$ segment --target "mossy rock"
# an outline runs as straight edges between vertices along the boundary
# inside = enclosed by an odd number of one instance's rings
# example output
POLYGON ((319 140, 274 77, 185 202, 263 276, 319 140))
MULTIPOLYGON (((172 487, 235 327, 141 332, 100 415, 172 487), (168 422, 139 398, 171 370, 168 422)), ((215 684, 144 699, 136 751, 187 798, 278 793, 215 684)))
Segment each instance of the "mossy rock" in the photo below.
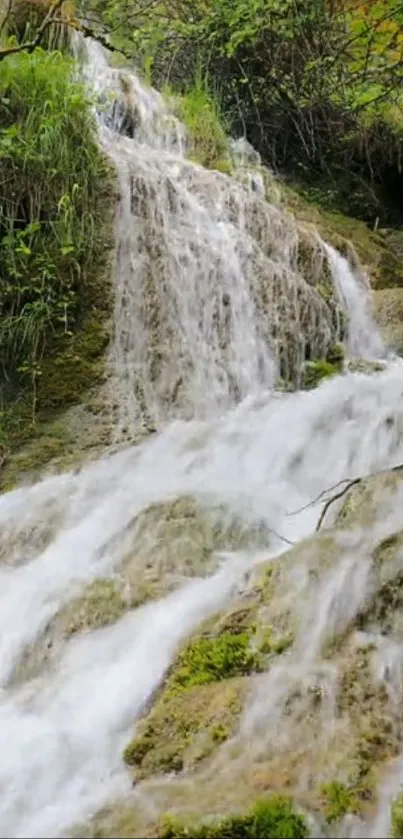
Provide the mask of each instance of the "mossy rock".
POLYGON ((360 373, 366 375, 374 375, 381 372, 385 371, 385 364, 382 362, 375 362, 362 359, 355 359, 351 360, 347 360, 345 366, 346 372, 355 373, 360 373))
MULTIPOLYGON (((386 512, 395 501, 398 473, 390 472, 367 481, 344 520, 334 529, 318 533, 276 558, 254 568, 246 591, 235 599, 231 607, 208 620, 178 654, 161 689, 157 691, 145 718, 138 723, 133 741, 127 746, 125 757, 133 772, 138 793, 104 817, 101 813, 93 822, 93 836, 157 836, 163 813, 179 814, 181 827, 192 836, 200 824, 217 825, 234 812, 245 813, 258 795, 276 792, 297 797, 324 833, 339 829, 325 827, 354 812, 365 818, 373 812, 379 784, 388 762, 401 752, 401 710, 391 700, 387 682, 378 676, 378 652, 370 637, 378 638, 384 622, 382 611, 388 601, 387 614, 401 614, 400 590, 397 600, 383 587, 388 577, 399 583, 399 571, 394 569, 401 534, 385 535, 380 542, 374 531, 373 549, 368 548, 371 588, 354 615, 335 625, 328 637, 323 633, 313 671, 301 680, 298 674, 299 639, 308 638, 317 598, 342 561, 350 558, 355 535, 346 532, 370 516, 369 525, 384 503, 386 512), (264 715, 266 699, 270 706, 270 668, 278 664, 287 684, 281 712, 273 729, 264 715), (240 715, 256 698, 264 713, 257 729, 239 725, 240 715), (236 656, 212 655, 230 637, 236 656), (250 669, 249 653, 258 654, 259 667, 250 669), (358 634, 368 628, 376 629, 373 637, 358 634), (280 628, 284 642, 276 651, 280 628), (152 802, 151 810, 141 806, 145 799, 152 802), (369 622, 360 623, 367 608, 369 622), (297 647, 286 649, 295 636, 297 647), (274 657, 284 654, 284 665, 274 657), (260 672, 259 658, 268 674, 260 672), (296 666, 296 684, 291 678, 296 666), (202 821, 207 812, 212 820, 202 821), (329 730, 329 712, 333 722, 329 730)), ((393 619, 387 630, 396 639, 393 619)))
POLYGON ((177 820, 167 817, 162 823, 158 835, 162 839, 216 839, 263 839, 274 837, 278 839, 302 839, 309 836, 309 831, 307 823, 304 817, 294 806, 290 798, 283 796, 271 796, 257 802, 250 811, 245 814, 232 815, 222 819, 213 820, 199 824, 184 824, 177 820))
POLYGON ((175 692, 164 692, 148 716, 138 724, 135 738, 125 747, 124 758, 127 764, 136 768, 136 778, 144 778, 163 773, 176 772, 189 769, 212 753, 218 746, 234 733, 249 686, 248 680, 240 677, 205 684, 199 684, 185 691, 175 692))
POLYGON ((395 575, 381 583, 363 610, 357 615, 356 622, 357 626, 361 629, 370 629, 374 625, 385 634, 389 634, 394 628, 394 622, 396 615, 400 616, 403 606, 403 571, 398 571, 395 575))
POLYGON ((400 793, 394 800, 391 807, 391 822, 390 826, 389 839, 403 839, 403 793, 400 793))
POLYGON ((375 679, 371 658, 373 650, 370 644, 364 647, 354 646, 351 650, 340 679, 337 703, 340 712, 348 712, 352 725, 355 743, 354 749, 355 763, 355 772, 351 780, 365 797, 372 794, 374 786, 373 775, 377 766, 396 756, 399 752, 399 734, 385 684, 375 679))
POLYGON ((84 630, 93 630, 113 623, 121 617, 129 606, 122 593, 122 587, 116 580, 105 578, 99 578, 88 584, 83 593, 68 604, 58 616, 63 623, 66 635, 71 635, 84 630))
POLYGON ((13 683, 19 683, 22 678, 25 680, 36 676, 52 662, 59 659, 67 641, 74 635, 99 629, 114 623, 127 611, 133 606, 125 590, 124 581, 120 578, 105 578, 97 578, 84 586, 82 592, 67 603, 46 626, 40 638, 26 648, 22 657, 13 673, 13 683))
POLYGON ((269 546, 270 536, 264 523, 251 524, 242 522, 223 507, 210 507, 202 505, 192 496, 181 496, 166 502, 152 504, 138 515, 128 527, 126 535, 127 551, 123 560, 124 575, 135 597, 140 596, 139 587, 143 589, 147 599, 161 595, 174 588, 184 579, 197 575, 204 576, 212 572, 217 566, 219 552, 225 550, 261 549, 269 546))
POLYGON ((90 825, 84 826, 73 833, 73 837, 87 837, 91 839, 106 839, 112 835, 118 839, 188 839, 251 839, 267 839, 272 836, 281 839, 304 839, 310 835, 307 821, 303 812, 288 795, 272 795, 256 798, 243 809, 239 807, 230 809, 230 815, 189 814, 178 817, 174 811, 167 812, 154 823, 146 822, 142 819, 140 808, 122 801, 119 807, 107 807, 90 825))
POLYGON ((283 183, 279 181, 283 203, 302 221, 313 223, 323 238, 331 244, 344 256, 354 261, 354 254, 351 250, 351 243, 361 263, 370 276, 372 287, 378 289, 399 287, 403 285, 403 265, 401 255, 401 243, 397 248, 393 237, 381 231, 373 231, 362 221, 351 216, 330 210, 318 201, 313 198, 312 194, 305 193, 297 186, 283 183))
MULTIPOLYGON (((93 630, 119 619, 124 612, 161 597, 178 588, 186 579, 209 574, 215 569, 218 559, 214 552, 246 545, 261 546, 266 543, 266 532, 234 520, 225 510, 202 508, 192 496, 183 496, 164 503, 152 504, 138 515, 122 535, 122 551, 119 572, 115 577, 97 579, 84 585, 81 591, 52 618, 42 634, 26 652, 19 673, 37 673, 52 659, 59 656, 64 645, 71 635, 93 630)), ((251 608, 249 623, 245 622, 244 634, 235 641, 236 629, 227 632, 229 642, 214 640, 210 641, 210 659, 205 641, 200 642, 203 649, 206 666, 202 678, 205 682, 208 666, 217 663, 213 652, 221 654, 220 665, 229 669, 225 676, 229 677, 241 672, 249 672, 258 661, 260 652, 250 649, 254 612, 251 608)), ((23 538, 36 553, 44 549, 54 535, 53 529, 43 534, 44 527, 37 535, 30 522, 23 533, 14 524, 12 532, 6 532, 0 543, 0 561, 6 562, 14 539, 20 543, 23 538)), ((34 464, 43 467, 38 439, 32 442, 31 460, 27 460, 29 449, 24 450, 19 461, 13 463, 18 474, 24 466, 34 471, 34 464)), ((72 459, 77 455, 73 440, 66 441, 64 423, 58 429, 60 435, 54 455, 66 447, 72 459)), ((282 634, 274 632, 272 640, 273 654, 286 644, 282 634)), ((209 630, 217 636, 224 634, 224 627, 216 627, 214 619, 209 630)), ((53 441, 45 435, 42 442, 45 447, 53 441)), ((66 450, 61 461, 65 466, 68 456, 66 450)), ((228 616, 229 623, 235 623, 237 618, 228 616)), ((270 653, 266 637, 266 657, 270 653)))
POLYGON ((338 364, 335 364, 325 360, 317 360, 319 361, 306 362, 303 367, 302 373, 301 386, 302 389, 309 390, 313 389, 319 385, 323 380, 336 375, 340 374, 340 368, 338 364))
POLYGON ((373 557, 376 565, 387 565, 398 559, 403 546, 403 531, 396 531, 385 538, 379 543, 377 545, 373 552, 373 557))
POLYGON ((397 353, 403 355, 403 288, 382 288, 374 291, 374 310, 376 319, 386 344, 397 353))
MULTIPOLYGON (((336 525, 345 528, 371 526, 383 507, 387 511, 393 504, 393 499, 397 490, 403 479, 403 474, 401 470, 388 470, 362 480, 348 490, 341 502, 336 518, 336 525)), ((388 426, 395 421, 391 416, 385 420, 388 426)))

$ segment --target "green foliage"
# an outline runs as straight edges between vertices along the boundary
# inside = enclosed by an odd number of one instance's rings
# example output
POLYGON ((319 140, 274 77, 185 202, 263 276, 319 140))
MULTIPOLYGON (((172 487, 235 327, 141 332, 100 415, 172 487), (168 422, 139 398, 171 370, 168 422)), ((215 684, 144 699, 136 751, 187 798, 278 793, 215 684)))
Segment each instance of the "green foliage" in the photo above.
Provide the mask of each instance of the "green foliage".
POLYGON ((260 655, 252 650, 250 646, 250 633, 233 634, 226 632, 216 637, 201 637, 192 641, 179 655, 170 684, 172 689, 182 689, 240 675, 245 675, 260 669, 260 655))
POLYGON ((295 810, 289 798, 274 796, 257 802, 249 813, 243 816, 231 816, 216 822, 189 827, 184 826, 172 819, 166 819, 159 834, 162 839, 185 839, 190 836, 194 839, 269 839, 303 839, 309 835, 308 828, 304 817, 295 810))
POLYGON ((192 81, 198 68, 215 79, 223 111, 234 132, 244 133, 269 164, 293 172, 299 181, 326 192, 333 206, 373 222, 380 211, 385 189, 392 191, 387 216, 395 218, 403 213, 394 174, 399 180, 403 141, 402 95, 403 61, 403 26, 401 4, 393 0, 381 0, 365 4, 331 3, 325 0, 200 0, 130 0, 122 6, 114 0, 89 0, 99 11, 106 27, 114 26, 112 38, 144 63, 151 78, 159 86, 168 82, 183 93, 192 81))
POLYGON ((124 749, 123 758, 127 765, 136 769, 136 778, 146 778, 156 774, 192 769, 198 763, 207 757, 234 733, 248 687, 247 679, 240 677, 233 679, 227 679, 194 686, 184 691, 172 691, 167 685, 146 718, 140 721, 136 728, 135 736, 124 749))
POLYGON ((178 111, 180 117, 187 127, 190 141, 190 157, 200 164, 209 168, 230 171, 228 156, 228 141, 223 124, 223 120, 217 100, 199 80, 178 100, 178 111))
POLYGON ((403 836, 403 795, 402 793, 393 801, 391 809, 391 817, 390 834, 389 832, 390 839, 401 839, 403 836))
POLYGON ((357 808, 357 803, 354 791, 343 783, 335 780, 323 785, 321 791, 325 806, 325 814, 326 820, 330 823, 337 821, 343 817, 347 812, 356 812, 357 808))
POLYGON ((90 296, 89 288, 95 272, 101 269, 105 252, 105 211, 103 203, 110 180, 109 170, 96 144, 93 118, 85 88, 76 80, 74 63, 60 53, 37 50, 32 55, 22 54, 10 57, 2 63, 0 86, 0 351, 2 362, 0 376, 11 395, 20 392, 22 387, 31 387, 33 416, 39 404, 44 355, 55 357, 64 352, 80 322, 90 296))
POLYGON ((312 362, 305 362, 302 375, 301 387, 306 390, 315 388, 323 379, 339 374, 339 366, 324 360, 320 360, 312 362))

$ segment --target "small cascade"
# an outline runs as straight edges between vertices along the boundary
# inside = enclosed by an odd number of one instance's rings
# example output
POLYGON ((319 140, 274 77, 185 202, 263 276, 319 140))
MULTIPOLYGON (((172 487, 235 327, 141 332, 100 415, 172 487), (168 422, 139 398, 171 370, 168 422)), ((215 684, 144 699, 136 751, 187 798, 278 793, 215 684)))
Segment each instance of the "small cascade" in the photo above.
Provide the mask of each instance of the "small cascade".
POLYGON ((348 260, 328 245, 325 245, 326 251, 331 266, 332 274, 343 308, 348 314, 349 321, 347 339, 347 347, 350 357, 355 358, 374 360, 381 358, 385 355, 385 348, 377 327, 370 311, 370 288, 368 279, 363 272, 358 269, 354 270, 348 260))
MULTIPOLYGON (((143 87, 135 75, 109 67, 100 46, 90 41, 86 71, 101 99, 98 112, 101 142, 117 170, 121 197, 116 218, 115 307, 115 337, 110 358, 111 388, 117 438, 136 432, 137 427, 160 428, 171 418, 213 417, 262 389, 271 389, 279 376, 298 385, 303 361, 324 357, 331 346, 345 339, 347 314, 350 346, 365 351, 363 329, 372 348, 375 342, 372 322, 357 322, 359 304, 366 305, 350 267, 311 230, 301 228, 285 210, 266 201, 257 175, 243 180, 205 169, 186 159, 186 130, 157 91, 143 87), (360 336, 352 337, 359 326, 360 336)), ((246 171, 257 155, 244 141, 232 145, 234 165, 246 171)))

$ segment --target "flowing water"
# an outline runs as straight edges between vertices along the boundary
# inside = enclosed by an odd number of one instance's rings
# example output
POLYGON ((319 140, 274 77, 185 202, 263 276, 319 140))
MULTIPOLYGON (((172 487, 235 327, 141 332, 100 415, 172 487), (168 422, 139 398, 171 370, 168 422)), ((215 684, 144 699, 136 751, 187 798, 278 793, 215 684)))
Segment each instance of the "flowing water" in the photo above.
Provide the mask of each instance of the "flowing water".
MULTIPOLYGON (((370 359, 384 354, 384 347, 369 313, 367 282, 313 232, 301 230, 291 216, 236 179, 208 171, 186 159, 186 133, 156 92, 145 89, 134 76, 111 69, 96 45, 90 45, 87 75, 105 100, 99 116, 101 142, 116 166, 121 195, 116 221, 115 334, 110 357, 110 390, 119 442, 144 424, 159 431, 139 446, 126 448, 74 473, 50 478, 0 497, 0 748, 0 835, 4 837, 58 836, 131 787, 120 754, 135 720, 161 680, 180 642, 206 617, 229 602, 245 585, 251 567, 313 532, 321 509, 308 503, 339 481, 391 466, 403 460, 403 371, 398 361, 390 361, 379 375, 346 374, 328 381, 313 392, 278 393, 272 389, 279 372, 295 373, 300 365, 343 337, 351 354, 370 359), (263 533, 264 551, 246 540, 241 549, 225 544, 211 573, 193 580, 191 571, 176 589, 157 600, 129 611, 112 625, 65 640, 48 663, 24 679, 24 655, 44 634, 60 611, 92 580, 119 573, 133 524, 147 508, 187 496, 193 497, 204 511, 224 509, 247 529, 257 525, 263 533), (335 300, 329 305, 318 290, 325 267, 335 300), (301 263, 300 240, 309 244, 309 270, 301 263), (341 310, 349 316, 347 334, 343 335, 341 310)), ((268 684, 252 703, 243 724, 251 738, 256 730, 277 728, 276 710, 291 680, 303 681, 312 670, 324 630, 354 615, 364 594, 366 568, 355 550, 327 578, 322 591, 307 588, 305 632, 297 651, 295 669, 268 672, 268 684), (307 608, 310 596, 321 608, 307 608)))

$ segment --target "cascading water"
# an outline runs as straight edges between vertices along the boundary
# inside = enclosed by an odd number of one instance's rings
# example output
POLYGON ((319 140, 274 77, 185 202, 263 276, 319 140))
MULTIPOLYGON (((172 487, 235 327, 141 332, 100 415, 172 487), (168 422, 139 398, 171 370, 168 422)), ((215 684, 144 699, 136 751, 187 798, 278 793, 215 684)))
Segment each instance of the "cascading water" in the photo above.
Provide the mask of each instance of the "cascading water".
POLYGON ((136 78, 110 68, 100 48, 94 43, 89 45, 90 62, 87 73, 105 99, 100 115, 100 138, 118 173, 121 198, 116 221, 116 286, 115 339, 110 359, 111 385, 115 403, 117 435, 137 429, 142 421, 147 427, 159 427, 171 417, 211 417, 253 393, 272 387, 278 374, 297 381, 304 359, 320 357, 342 337, 342 310, 352 317, 354 352, 366 357, 368 339, 374 350, 376 330, 370 329, 369 317, 357 330, 358 312, 365 309, 366 301, 346 260, 341 267, 341 258, 313 232, 300 230, 290 214, 267 202, 252 184, 242 186, 237 180, 194 164, 185 158, 186 132, 156 92, 144 90, 136 78))
MULTIPOLYGON (((90 44, 88 74, 106 99, 100 129, 101 142, 117 167, 121 194, 116 223, 116 291, 115 336, 110 358, 111 392, 116 405, 116 433, 119 440, 143 423, 156 425, 161 431, 142 444, 104 458, 76 473, 51 478, 0 497, 0 687, 0 836, 17 837, 60 835, 131 787, 120 756, 130 728, 160 682, 180 642, 205 618, 227 603, 244 586, 247 572, 261 561, 313 532, 319 511, 308 502, 339 481, 391 466, 403 460, 403 373, 395 361, 377 376, 350 374, 334 378, 313 392, 277 393, 271 390, 278 372, 295 371, 308 355, 316 357, 341 335, 339 306, 326 303, 318 285, 326 261, 335 290, 350 315, 348 342, 353 354, 371 357, 384 351, 351 268, 315 235, 301 232, 292 218, 237 181, 186 161, 184 131, 155 92, 145 90, 133 76, 110 69, 96 46, 90 44), (143 539, 151 540, 151 566, 158 539, 136 527, 143 513, 183 497, 191 497, 205 514, 237 520, 244 532, 243 547, 227 543, 203 576, 189 564, 179 568, 176 589, 152 603, 131 609, 112 625, 74 637, 66 634, 55 643, 51 631, 63 609, 95 578, 124 577, 124 564, 130 551, 141 586, 143 539), (300 251, 304 234, 309 245, 309 273, 300 251), (258 524, 261 539, 260 548, 248 536, 258 524), (45 654, 35 660, 36 645, 44 642, 45 654)), ((277 726, 276 708, 285 695, 287 678, 302 681, 313 666, 325 624, 349 619, 358 607, 363 590, 358 564, 350 555, 339 574, 335 568, 321 591, 311 589, 322 609, 307 609, 304 633, 298 646, 296 671, 267 674, 271 702, 258 695, 243 723, 252 738, 255 728, 277 726)))

